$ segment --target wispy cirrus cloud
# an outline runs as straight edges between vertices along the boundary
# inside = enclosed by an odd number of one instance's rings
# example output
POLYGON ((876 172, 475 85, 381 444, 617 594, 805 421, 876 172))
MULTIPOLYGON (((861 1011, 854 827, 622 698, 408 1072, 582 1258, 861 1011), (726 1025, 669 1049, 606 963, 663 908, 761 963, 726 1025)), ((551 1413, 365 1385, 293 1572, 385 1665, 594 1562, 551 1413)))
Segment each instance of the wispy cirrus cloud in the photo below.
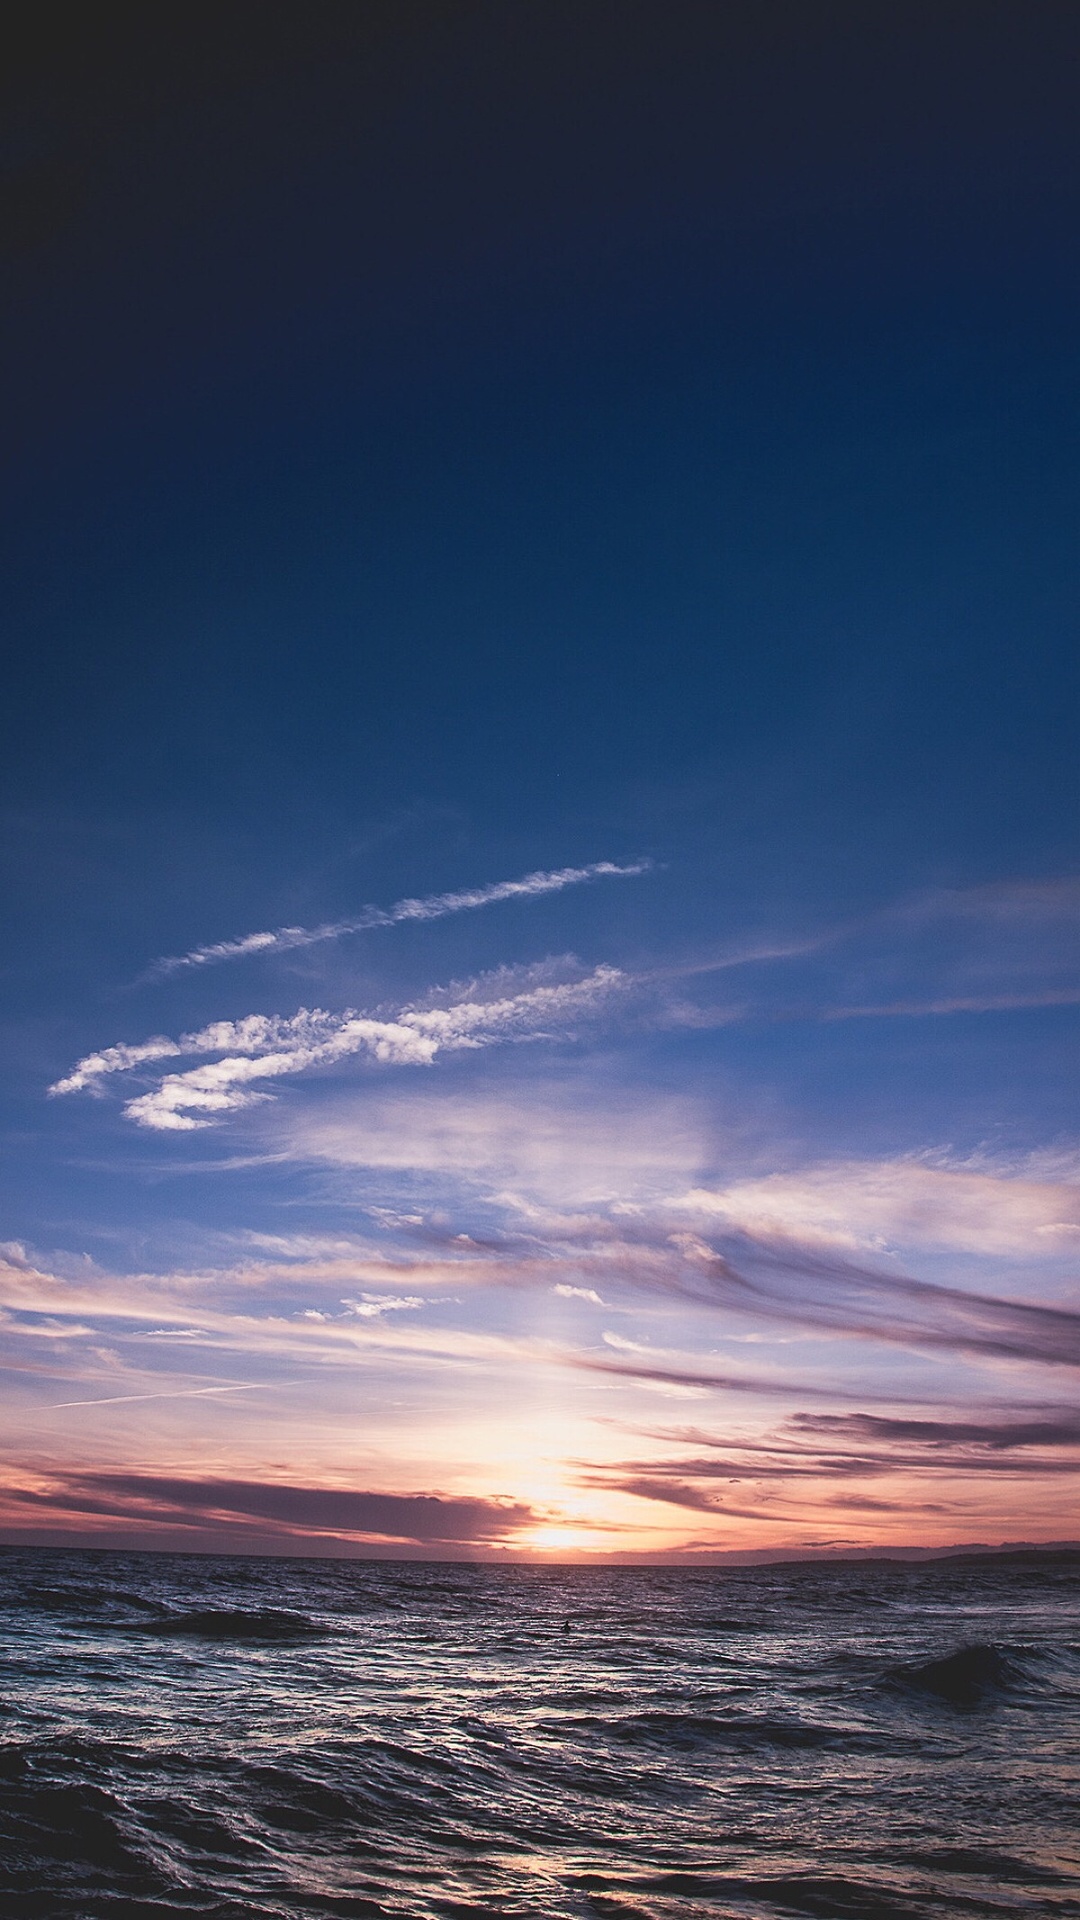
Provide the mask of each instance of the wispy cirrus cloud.
POLYGON ((48 1090, 53 1096, 98 1089, 105 1077, 173 1057, 220 1055, 206 1065, 164 1075, 149 1092, 131 1098, 124 1107, 125 1116, 142 1127, 162 1131, 188 1131, 211 1124, 214 1118, 246 1106, 261 1097, 257 1085, 362 1054, 382 1065, 430 1065, 440 1053, 477 1049, 550 1032, 566 1033, 580 1019, 626 988, 628 979, 618 969, 602 965, 574 978, 550 981, 543 968, 518 990, 507 992, 505 974, 474 982, 463 998, 426 1006, 406 1006, 388 1018, 349 1009, 339 1013, 303 1008, 290 1017, 251 1015, 237 1021, 217 1021, 174 1042, 160 1036, 134 1046, 116 1045, 87 1056, 48 1090))
MULTIPOLYGON (((505 1347, 471 1330, 389 1328, 424 1305, 466 1287, 548 1295, 561 1284, 567 1303, 584 1295, 673 1312, 686 1340, 681 1316, 688 1307, 704 1317, 695 1329, 695 1346, 709 1320, 718 1319, 726 1333, 783 1326, 876 1345, 1057 1369, 1080 1367, 1080 1312, 1072 1305, 1050 1305, 925 1281, 884 1265, 873 1265, 795 1241, 668 1232, 663 1221, 623 1223, 579 1218, 541 1233, 494 1235, 483 1246, 445 1227, 442 1238, 430 1227, 420 1258, 378 1256, 359 1247, 352 1258, 262 1264, 105 1283, 93 1278, 73 1283, 16 1262, 0 1265, 6 1303, 16 1312, 58 1318, 80 1315, 161 1327, 165 1302, 172 1297, 199 1314, 200 1327, 236 1352, 272 1351, 288 1358, 315 1340, 348 1350, 358 1336, 406 1351, 444 1354, 449 1359, 505 1357, 505 1347), (254 1306, 261 1294, 306 1305, 314 1288, 322 1303, 330 1286, 347 1311, 299 1321, 254 1306), (346 1295, 341 1284, 348 1273, 358 1291, 346 1295)), ((602 1343, 561 1349, 559 1363, 589 1372, 674 1386, 743 1391, 749 1380, 741 1366, 693 1351, 656 1348, 618 1333, 602 1343)), ((755 1374, 753 1391, 790 1390, 791 1378, 778 1373, 773 1384, 755 1374)))
POLYGON ((162 957, 152 963, 145 977, 159 978, 190 969, 307 947, 350 935, 404 923, 429 921, 511 900, 525 900, 559 892, 604 877, 637 877, 649 871, 653 862, 643 859, 625 864, 601 860, 584 866, 535 871, 521 877, 477 887, 402 899, 385 909, 370 904, 351 917, 310 927, 283 926, 193 948, 183 955, 162 957))
POLYGON ((370 1082, 287 1116, 287 1151, 296 1159, 362 1174, 369 1185, 418 1175, 466 1210, 480 1196, 530 1232, 547 1233, 570 1214, 653 1225, 666 1221, 668 1233, 694 1220, 705 1234, 732 1232, 849 1252, 919 1257, 1014 1260, 1057 1268, 1080 1247, 1080 1159, 1074 1144, 1012 1157, 979 1150, 958 1155, 945 1147, 877 1158, 798 1159, 792 1142, 779 1142, 773 1157, 786 1163, 781 1171, 761 1171, 761 1143, 709 1115, 702 1102, 651 1090, 646 1103, 602 1077, 560 1067, 558 1075, 531 1072, 526 1092, 516 1085, 439 1087, 427 1080, 380 1087, 370 1082), (701 1181, 719 1159, 735 1165, 727 1180, 701 1181))
POLYGON ((144 1393, 102 1396, 47 1404, 41 1411, 48 1412, 64 1411, 76 1408, 117 1405, 149 1401, 195 1398, 245 1392, 266 1392, 265 1382, 204 1386, 152 1391, 144 1393))
POLYGON ((948 918, 984 924, 993 922, 1026 931, 1042 922, 1074 927, 1080 919, 1080 878, 1073 875, 1038 879, 1013 878, 967 887, 935 887, 902 901, 887 911, 893 919, 928 924, 948 918))
POLYGON ((849 932, 836 948, 837 1003, 823 1011, 826 1019, 944 1016, 1046 1009, 1080 1004, 1075 962, 1077 934, 1080 930, 1080 882, 1074 876, 1047 880, 1014 880, 967 888, 936 888, 888 907, 849 932))
POLYGON ((1048 880, 1015 880, 968 888, 934 888, 800 938, 764 939, 656 971, 684 984, 684 1023, 705 1025, 757 1018, 838 1022, 860 1019, 934 1018, 1069 1008, 1080 1003, 1075 957, 1080 923, 1080 882, 1074 876, 1048 880), (696 978, 728 972, 739 968, 739 1003, 724 1007, 697 1004, 696 978))
POLYGON ((892 1344, 1058 1366, 1080 1366, 1080 1313, 1075 1308, 1038 1304, 921 1280, 894 1269, 873 1266, 790 1239, 755 1239, 746 1234, 713 1244, 693 1235, 672 1237, 685 1262, 665 1273, 661 1262, 649 1262, 653 1284, 685 1288, 688 1295, 742 1313, 892 1344))
POLYGON ((840 1021, 861 1018, 915 1018, 970 1013, 975 1014, 1028 1011, 1080 1005, 1080 985, 1068 987, 1020 992, 954 994, 932 999, 909 998, 862 1005, 856 1004, 827 1009, 821 1017, 829 1021, 840 1021))
MULTIPOLYGON (((799 955, 833 948, 834 979, 817 981, 804 1002, 784 1005, 762 983, 737 1006, 701 1007, 670 1000, 668 968, 631 977, 613 966, 595 968, 592 988, 583 980, 482 996, 486 1014, 477 1015, 474 996, 455 1004, 408 1005, 392 1016, 302 1008, 292 1016, 255 1015, 212 1023, 175 1040, 159 1033, 137 1043, 121 1042, 90 1053, 48 1090, 55 1095, 100 1088, 105 1078, 187 1055, 226 1055, 208 1065, 164 1076, 156 1087, 128 1102, 124 1112, 139 1125, 158 1130, 190 1130, 262 1097, 254 1084, 364 1052, 384 1064, 428 1064, 439 1051, 488 1045, 533 1018, 556 1017, 556 1000, 584 1002, 599 985, 637 988, 655 1025, 723 1025, 765 1012, 833 1021, 867 1017, 985 1012, 1070 1005, 1080 1001, 1072 958, 1080 891, 1074 881, 936 893, 888 910, 857 927, 802 943, 783 943, 741 955, 739 963, 781 967, 799 955), (861 981, 892 985, 901 974, 908 992, 849 999, 841 976, 854 964, 861 981), (923 984, 929 972, 947 989, 927 995, 909 992, 915 977, 923 984), (942 930, 960 929, 959 944, 942 930), (500 1032, 492 1030, 498 1001, 500 1032)), ((160 965, 172 969, 332 937, 337 933, 409 919, 430 919, 505 899, 552 892, 606 874, 625 876, 647 871, 649 861, 619 867, 611 862, 540 872, 487 887, 399 902, 390 909, 369 908, 353 920, 313 929, 287 928, 195 950, 160 965)), ((715 962, 673 970, 680 977, 715 971, 715 962)))
MULTIPOLYGON (((452 1191, 466 1211, 479 1199, 485 1206, 485 1253, 470 1241, 470 1257, 495 1278, 553 1289, 568 1302, 670 1301, 760 1324, 775 1323, 887 1345, 1054 1366, 1080 1363, 1080 1320, 1073 1299, 1059 1305, 1063 1261, 1080 1238, 1080 1207, 1074 1155, 1005 1169, 929 1156, 810 1163, 781 1173, 747 1176, 724 1185, 678 1187, 680 1174, 705 1147, 694 1135, 692 1109, 659 1107, 645 1134, 618 1102, 583 1109, 573 1082, 500 1110, 458 1092, 436 1126, 429 1092, 398 1090, 391 1102, 353 1098, 327 1114, 305 1115, 294 1128, 293 1150, 344 1168, 430 1172, 445 1208, 450 1173, 461 1170, 452 1191), (910 1263, 928 1254, 944 1262, 951 1283, 957 1255, 979 1272, 980 1284, 948 1284, 912 1273, 910 1263), (1042 1273, 1043 1301, 1010 1297, 999 1276, 1002 1260, 1023 1262, 1027 1292, 1034 1267, 1042 1273)), ((689 1387, 722 1384, 724 1369, 642 1359, 645 1372, 689 1387)), ((418 1213, 399 1220, 397 1230, 438 1258, 441 1228, 418 1213)), ((461 1260, 464 1246, 451 1215, 441 1256, 461 1260)), ((586 1364, 607 1372, 613 1363, 592 1355, 586 1364)))

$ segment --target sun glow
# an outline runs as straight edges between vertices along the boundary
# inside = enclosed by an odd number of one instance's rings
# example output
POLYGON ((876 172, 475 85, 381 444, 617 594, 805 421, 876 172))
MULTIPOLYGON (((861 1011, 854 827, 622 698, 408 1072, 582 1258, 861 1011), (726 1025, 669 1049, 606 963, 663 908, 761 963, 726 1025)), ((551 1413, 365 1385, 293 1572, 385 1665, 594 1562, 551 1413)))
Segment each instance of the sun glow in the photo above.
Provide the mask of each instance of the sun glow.
POLYGON ((584 1528, 561 1525, 543 1525, 522 1536, 522 1544, 541 1552, 560 1551, 576 1551, 584 1549, 591 1545, 595 1548, 596 1542, 584 1528))

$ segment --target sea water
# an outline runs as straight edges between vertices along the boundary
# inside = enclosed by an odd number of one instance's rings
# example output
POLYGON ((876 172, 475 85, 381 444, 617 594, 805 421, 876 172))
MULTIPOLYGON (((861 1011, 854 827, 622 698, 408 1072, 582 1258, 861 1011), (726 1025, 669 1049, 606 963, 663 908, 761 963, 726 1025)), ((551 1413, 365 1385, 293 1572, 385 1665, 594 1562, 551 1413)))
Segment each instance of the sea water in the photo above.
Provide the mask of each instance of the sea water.
POLYGON ((232 1920, 293 1916, 518 1916, 549 1920, 694 1920, 695 1916, 937 1917, 1080 1914, 1080 1556, 1050 1554, 918 1563, 805 1564, 743 1569, 529 1567, 14 1550, 0 1553, 0 1589, 7 1632, 0 1679, 0 1913, 4 1920, 133 1920, 197 1914, 232 1920))

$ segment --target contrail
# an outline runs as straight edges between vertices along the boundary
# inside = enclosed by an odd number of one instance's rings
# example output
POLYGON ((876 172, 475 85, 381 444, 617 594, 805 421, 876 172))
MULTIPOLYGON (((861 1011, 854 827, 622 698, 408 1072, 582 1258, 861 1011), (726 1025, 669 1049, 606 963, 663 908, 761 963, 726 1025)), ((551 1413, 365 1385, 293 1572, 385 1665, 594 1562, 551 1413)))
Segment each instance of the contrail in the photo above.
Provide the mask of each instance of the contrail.
POLYGON ((634 877, 649 871, 653 864, 648 858, 624 865, 602 860, 583 867, 536 871, 523 877, 474 888, 403 899, 387 908, 367 906, 351 918, 310 928, 286 926, 194 948, 183 955, 160 958, 152 963, 143 979, 159 978, 183 970, 268 953, 301 948, 352 934, 409 921, 426 921, 512 899, 529 898, 555 892, 602 877, 634 877))
MULTIPOLYGON (((199 1389, 174 1390, 159 1392, 94 1398, 62 1403, 51 1403, 37 1410, 41 1412, 71 1408, 152 1400, 176 1397, 189 1397, 257 1390, 266 1383, 248 1383, 243 1385, 206 1387, 199 1389)), ((287 1382, 274 1382, 275 1386, 292 1384, 287 1382)))

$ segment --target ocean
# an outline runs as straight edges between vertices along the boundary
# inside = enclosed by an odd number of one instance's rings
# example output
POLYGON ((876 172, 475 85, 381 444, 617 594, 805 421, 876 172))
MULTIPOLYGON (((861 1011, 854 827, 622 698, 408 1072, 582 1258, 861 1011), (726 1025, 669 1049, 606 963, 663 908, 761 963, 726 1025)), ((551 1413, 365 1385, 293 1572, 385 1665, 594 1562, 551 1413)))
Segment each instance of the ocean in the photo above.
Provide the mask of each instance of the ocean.
POLYGON ((0 1913, 4 1920, 276 1919, 280 1916, 516 1916, 527 1920, 694 1920, 697 1916, 814 1916, 816 1920, 1080 1914, 1080 1555, 1051 1554, 925 1562, 820 1563, 747 1568, 517 1567, 8 1549, 0 1554, 5 1641, 0 1682, 0 1913))

